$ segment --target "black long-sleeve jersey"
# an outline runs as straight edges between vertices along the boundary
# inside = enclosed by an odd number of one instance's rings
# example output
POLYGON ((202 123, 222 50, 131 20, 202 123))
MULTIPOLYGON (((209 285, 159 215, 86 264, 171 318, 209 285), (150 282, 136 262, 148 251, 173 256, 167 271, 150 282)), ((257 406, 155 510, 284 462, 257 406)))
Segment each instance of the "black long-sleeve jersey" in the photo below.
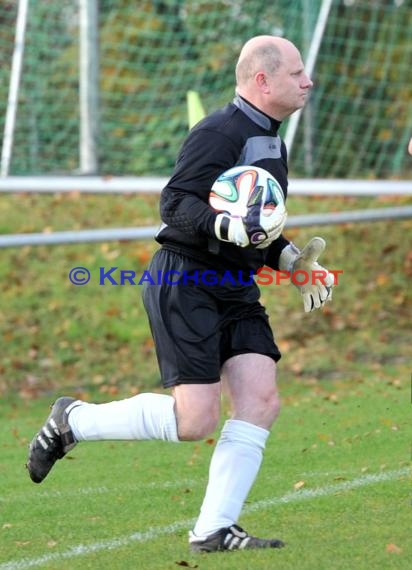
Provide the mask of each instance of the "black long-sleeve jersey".
POLYGON ((230 243, 218 241, 214 231, 216 214, 208 204, 210 190, 217 177, 230 168, 241 165, 252 165, 267 169, 276 179, 282 188, 286 201, 287 193, 287 155, 285 145, 278 134, 280 123, 260 111, 241 97, 236 96, 233 102, 206 117, 193 128, 185 140, 177 159, 174 171, 168 183, 162 191, 160 201, 160 214, 163 223, 156 237, 157 241, 165 247, 181 253, 215 268, 245 270, 255 272, 265 264, 277 270, 280 252, 290 242, 281 236, 265 249, 256 249, 250 246, 242 248, 230 243))

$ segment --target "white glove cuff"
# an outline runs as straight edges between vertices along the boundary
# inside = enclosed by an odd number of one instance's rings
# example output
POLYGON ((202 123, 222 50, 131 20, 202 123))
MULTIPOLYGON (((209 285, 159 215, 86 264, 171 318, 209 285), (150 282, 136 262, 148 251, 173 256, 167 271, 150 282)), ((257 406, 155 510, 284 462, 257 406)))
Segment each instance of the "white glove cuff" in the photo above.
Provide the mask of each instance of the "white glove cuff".
POLYGON ((216 235, 219 240, 229 242, 229 228, 230 218, 228 215, 220 213, 216 216, 215 220, 214 229, 216 235))
POLYGON ((300 251, 291 241, 281 252, 278 263, 280 271, 285 271, 292 272, 293 264, 300 253, 300 251))
POLYGON ((214 230, 217 238, 222 241, 233 243, 241 247, 245 247, 249 245, 249 239, 244 226, 242 218, 238 216, 231 216, 221 213, 216 216, 214 227, 214 230))

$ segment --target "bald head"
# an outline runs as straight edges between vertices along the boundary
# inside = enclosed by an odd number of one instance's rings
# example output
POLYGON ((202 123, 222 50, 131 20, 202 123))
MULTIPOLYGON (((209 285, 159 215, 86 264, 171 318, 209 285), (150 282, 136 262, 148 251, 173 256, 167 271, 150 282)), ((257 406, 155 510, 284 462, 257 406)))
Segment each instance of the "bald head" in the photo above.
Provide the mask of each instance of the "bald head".
POLYGON ((281 65, 285 50, 296 49, 292 42, 281 37, 275 36, 263 35, 254 37, 245 43, 240 53, 236 68, 236 80, 238 88, 244 88, 255 76, 259 71, 263 71, 272 76, 281 65))
POLYGON ((307 93, 312 86, 312 82, 305 72, 300 52, 293 43, 286 39, 278 36, 263 35, 252 38, 244 44, 239 56, 236 67, 236 92, 265 113, 280 120, 304 105, 307 93))

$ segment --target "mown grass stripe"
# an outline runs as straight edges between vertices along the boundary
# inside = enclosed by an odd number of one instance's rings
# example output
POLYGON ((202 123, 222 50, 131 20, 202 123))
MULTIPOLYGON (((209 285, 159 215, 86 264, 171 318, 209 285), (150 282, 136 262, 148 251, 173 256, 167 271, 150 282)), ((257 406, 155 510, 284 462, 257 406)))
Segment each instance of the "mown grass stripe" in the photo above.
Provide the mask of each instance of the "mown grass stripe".
MULTIPOLYGON (((190 528, 194 523, 196 519, 189 519, 180 521, 161 527, 150 528, 143 532, 139 532, 112 540, 101 541, 86 545, 81 544, 72 547, 63 552, 49 553, 39 557, 30 559, 26 558, 18 560, 14 560, 0 564, 0 570, 24 570, 49 563, 106 550, 113 550, 137 542, 143 543, 161 536, 175 533, 183 528, 190 528)), ((392 471, 366 475, 352 480, 342 482, 335 485, 329 485, 313 489, 303 489, 287 494, 282 497, 275 497, 258 501, 245 507, 244 514, 249 513, 288 503, 328 496, 366 486, 393 480, 406 476, 411 473, 410 468, 406 467, 401 469, 392 471)))

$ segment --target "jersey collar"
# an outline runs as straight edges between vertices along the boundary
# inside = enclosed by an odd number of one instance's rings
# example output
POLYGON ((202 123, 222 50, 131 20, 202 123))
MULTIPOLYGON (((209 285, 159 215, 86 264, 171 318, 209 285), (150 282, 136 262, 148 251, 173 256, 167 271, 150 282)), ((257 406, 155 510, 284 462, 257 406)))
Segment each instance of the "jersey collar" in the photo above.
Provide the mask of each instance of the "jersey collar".
POLYGON ((277 135, 277 132, 281 124, 281 122, 268 116, 242 97, 239 95, 237 93, 232 103, 235 105, 243 112, 254 122, 260 126, 267 130, 274 131, 277 135))

